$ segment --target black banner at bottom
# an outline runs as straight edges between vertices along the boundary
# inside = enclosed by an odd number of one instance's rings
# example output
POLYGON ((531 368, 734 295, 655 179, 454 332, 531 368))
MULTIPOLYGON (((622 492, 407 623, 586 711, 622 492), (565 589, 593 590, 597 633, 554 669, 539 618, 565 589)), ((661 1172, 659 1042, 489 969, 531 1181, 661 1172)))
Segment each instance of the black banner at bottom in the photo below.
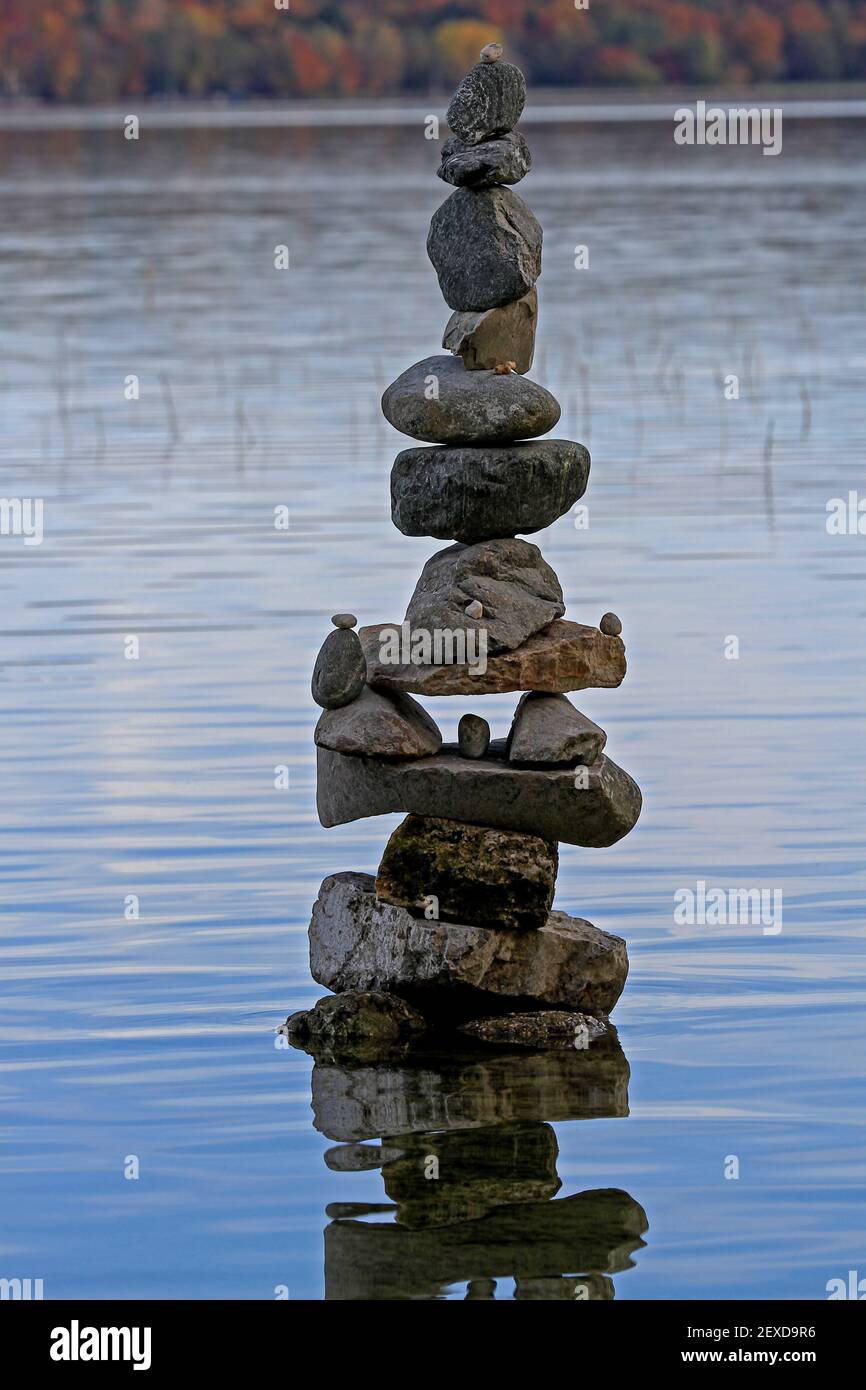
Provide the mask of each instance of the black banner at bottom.
MULTIPOLYGON (((455 1312, 459 1304, 433 1309, 428 1302, 357 1303, 321 1302, 4 1302, 0 1307, 4 1362, 21 1372, 92 1378, 102 1370, 156 1377, 190 1371, 223 1375, 237 1367, 283 1376, 296 1374, 299 1358, 318 1360, 330 1380, 345 1366, 347 1374, 380 1374, 381 1358, 391 1358, 405 1335, 423 1327, 421 1371, 427 1375, 456 1361, 464 1371, 476 1356, 488 1375, 497 1353, 513 1356, 514 1339, 543 1331, 545 1356, 561 1351, 583 1377, 587 1371, 667 1371, 671 1368, 761 1366, 768 1370, 803 1365, 827 1373, 856 1362, 865 1323, 858 1309, 842 1302, 615 1302, 580 1305, 489 1303, 500 1312, 455 1312), (452 1346, 448 1338, 456 1333, 461 1340, 452 1346)), ((533 1343, 517 1343, 529 1356, 533 1343)))

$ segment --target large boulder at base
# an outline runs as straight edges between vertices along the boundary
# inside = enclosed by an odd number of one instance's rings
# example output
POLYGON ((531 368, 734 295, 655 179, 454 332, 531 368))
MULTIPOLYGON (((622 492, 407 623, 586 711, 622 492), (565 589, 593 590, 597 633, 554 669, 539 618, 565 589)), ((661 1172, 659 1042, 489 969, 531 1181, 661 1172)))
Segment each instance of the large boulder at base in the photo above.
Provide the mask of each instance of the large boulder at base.
POLYGON ((481 312, 454 312, 446 326, 442 346, 461 358, 465 367, 471 371, 491 370, 511 364, 512 370, 520 374, 528 372, 533 362, 538 312, 538 292, 534 287, 527 295, 504 306, 481 312))
POLYGON ((420 920, 405 909, 378 901, 372 876, 344 872, 325 879, 314 907, 309 932, 311 973, 319 984, 338 992, 359 990, 401 995, 430 1021, 461 1020, 499 1012, 529 1011, 548 1008, 606 1016, 618 1001, 629 969, 625 942, 563 912, 554 912, 537 932, 420 920))
POLYGON ((435 355, 410 366, 386 390, 382 399, 382 413, 395 429, 418 440, 444 444, 505 444, 546 434, 558 423, 561 412, 559 404, 550 392, 527 377, 512 372, 468 371, 461 358, 450 355, 435 355))
POLYGON ((442 741, 441 734, 435 722, 417 701, 399 692, 382 693, 365 686, 359 697, 350 704, 322 713, 315 731, 315 744, 344 754, 375 756, 387 758, 414 758, 428 756, 439 751, 442 741))
POLYGON ((559 580, 536 546, 522 539, 500 538, 465 546, 458 543, 436 553, 425 565, 404 616, 413 630, 474 633, 475 639, 485 633, 486 651, 491 654, 520 647, 531 635, 547 627, 564 613, 565 606, 559 580), (469 617, 466 610, 477 601, 483 610, 478 617, 469 617))
POLYGON ((433 216, 427 242, 427 251, 436 272, 443 297, 452 310, 481 311, 501 306, 526 295, 536 283, 541 271, 543 234, 540 224, 524 201, 509 188, 495 187, 487 190, 460 188, 445 201, 433 216))
POLYGON ((452 136, 443 144, 438 177, 451 185, 482 189, 500 185, 513 185, 520 181, 531 170, 532 158, 526 139, 521 132, 513 131, 475 144, 469 143, 457 136, 452 136))
POLYGON ((522 697, 517 707, 508 740, 508 754, 510 762, 528 765, 590 765, 597 761, 606 744, 606 733, 573 706, 566 696, 529 692, 522 697))
POLYGON ((401 762, 345 756, 320 747, 317 751, 317 803, 320 822, 327 827, 394 811, 436 817, 536 835, 545 840, 591 847, 608 847, 624 837, 635 826, 641 810, 641 792, 634 780, 604 754, 590 767, 566 768, 515 767, 506 760, 504 740, 494 740, 484 759, 462 758, 456 745, 447 745, 434 757, 401 762))
POLYGON ((446 114, 446 120, 450 130, 466 142, 475 143, 511 131, 520 119, 526 100, 526 83, 524 75, 516 65, 498 60, 493 63, 479 62, 464 76, 452 98, 446 114))
POLYGON ((402 451, 396 458, 391 473, 392 521, 404 535, 452 539, 466 544, 543 530, 569 511, 585 492, 590 472, 590 455, 579 443, 554 438, 499 447, 480 446, 416 447, 402 451))
POLYGON ((422 913, 426 903, 435 898, 438 919, 508 929, 529 929, 544 926, 552 906, 558 867, 557 843, 544 841, 540 837, 436 818, 410 815, 393 833, 384 852, 375 884, 378 900, 422 913))
POLYGON ((467 663, 457 645, 440 633, 440 651, 434 645, 429 656, 426 651, 426 638, 418 644, 410 624, 376 624, 361 629, 359 635, 366 654, 368 681, 377 687, 425 696, 476 695, 534 690, 561 693, 589 688, 619 687, 626 674, 625 648, 621 638, 604 635, 597 628, 558 619, 545 630, 534 635, 516 649, 479 659, 479 648, 475 645, 467 663))

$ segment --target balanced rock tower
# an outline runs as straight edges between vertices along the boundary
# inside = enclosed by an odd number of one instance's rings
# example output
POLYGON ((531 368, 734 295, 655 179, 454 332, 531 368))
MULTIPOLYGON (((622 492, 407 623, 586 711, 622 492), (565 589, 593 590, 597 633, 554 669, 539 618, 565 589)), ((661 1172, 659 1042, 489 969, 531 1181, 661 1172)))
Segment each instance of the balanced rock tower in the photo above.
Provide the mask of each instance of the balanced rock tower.
POLYGON ((620 685, 627 671, 620 621, 608 612, 597 627, 567 620, 559 579, 528 536, 569 511, 587 487, 591 459, 582 444, 548 435, 561 417, 554 395, 526 376, 533 359, 538 312, 536 282, 541 270, 542 230, 530 209, 511 188, 531 168, 530 150, 517 126, 527 94, 523 74, 491 44, 451 100, 439 177, 456 187, 432 218, 427 248, 451 313, 442 344, 449 351, 412 365, 386 390, 381 407, 390 424, 419 443, 397 455, 391 477, 392 520, 403 534, 448 541, 425 565, 402 621, 357 627, 354 614, 338 614, 316 662, 312 694, 324 710, 316 729, 319 817, 325 827, 388 813, 407 813, 385 849, 377 877, 351 872, 332 875, 323 882, 309 929, 312 977, 337 994, 289 1020, 288 1034, 302 1045, 406 1046, 429 1030, 460 1032, 463 1041, 572 1047, 602 1035, 628 975, 625 942, 552 907, 560 846, 609 847, 632 830, 642 808, 639 787, 605 752, 606 734, 567 699, 571 691, 620 685), (416 696, 480 696, 503 691, 520 693, 508 738, 492 741, 487 721, 475 709, 460 720, 458 745, 443 746, 439 730, 416 696))

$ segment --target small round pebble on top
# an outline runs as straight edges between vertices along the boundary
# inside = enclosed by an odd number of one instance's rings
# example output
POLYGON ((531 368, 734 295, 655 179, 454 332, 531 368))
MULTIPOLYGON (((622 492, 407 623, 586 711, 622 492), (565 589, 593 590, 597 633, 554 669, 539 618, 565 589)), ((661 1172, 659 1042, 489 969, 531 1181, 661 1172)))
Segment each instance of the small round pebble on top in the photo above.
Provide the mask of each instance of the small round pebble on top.
POLYGON ((504 50, 502 45, 494 42, 485 46, 481 51, 480 56, 481 63, 494 63, 500 61, 503 55, 504 50))
POLYGON ((620 636, 622 629, 622 622, 616 614, 608 612, 604 615, 599 624, 600 630, 603 634, 616 637, 620 636))
POLYGON ((332 616, 331 620, 333 625, 339 629, 350 629, 356 627, 358 620, 356 616, 350 613, 339 613, 332 616))

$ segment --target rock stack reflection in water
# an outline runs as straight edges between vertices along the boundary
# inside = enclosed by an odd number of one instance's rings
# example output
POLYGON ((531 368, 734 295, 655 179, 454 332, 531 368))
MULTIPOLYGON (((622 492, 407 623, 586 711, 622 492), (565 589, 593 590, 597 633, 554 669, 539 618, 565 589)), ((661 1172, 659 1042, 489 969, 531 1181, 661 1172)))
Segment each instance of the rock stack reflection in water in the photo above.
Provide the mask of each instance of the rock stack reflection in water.
POLYGON ((444 333, 445 356, 431 356, 408 368, 385 392, 381 407, 391 425, 425 445, 402 451, 391 470, 392 519, 400 531, 454 542, 427 560, 401 623, 357 627, 354 614, 338 613, 316 661, 311 691, 323 710, 316 731, 319 817, 325 827, 392 812, 408 813, 387 846, 376 877, 350 871, 329 876, 321 886, 309 933, 312 976, 337 995, 287 1022, 294 1039, 391 1045, 443 1027, 491 1044, 585 1048, 604 1034, 629 970, 625 942, 553 907, 560 844, 610 847, 634 828, 642 799, 634 780, 605 754, 606 733, 571 704, 566 692, 620 685, 626 670, 620 620, 608 612, 596 627, 565 620, 562 584, 537 547, 520 537, 547 527, 570 510, 588 486, 590 455, 574 440, 541 438, 559 422, 560 406, 548 390, 525 377, 534 355, 542 231, 531 210, 511 189, 531 168, 528 142, 515 128, 526 100, 524 75, 492 44, 460 84, 447 113, 452 134, 443 148, 440 177, 457 188, 432 217, 427 249, 452 316, 444 333), (492 741, 487 721, 475 712, 463 715, 456 745, 443 747, 439 728, 415 696, 477 696, 520 691, 509 735, 492 741))
POLYGON ((624 1116, 628 1108, 628 1065, 613 1031, 599 1041, 597 1056, 575 1049, 547 1052, 468 1049, 461 1053, 410 1050, 402 1057, 362 1063, 318 1055, 311 1080, 315 1127, 338 1144, 324 1155, 329 1168, 344 1176, 380 1168, 387 1203, 341 1201, 330 1205, 324 1238, 326 1298, 334 1299, 418 1299, 442 1297, 455 1286, 466 1285, 466 1298, 493 1298, 499 1281, 513 1280, 517 1299, 613 1299, 613 1275, 630 1268, 648 1227, 644 1210, 628 1193, 613 1189, 590 1190, 560 1199, 557 1138, 549 1121, 624 1116))

